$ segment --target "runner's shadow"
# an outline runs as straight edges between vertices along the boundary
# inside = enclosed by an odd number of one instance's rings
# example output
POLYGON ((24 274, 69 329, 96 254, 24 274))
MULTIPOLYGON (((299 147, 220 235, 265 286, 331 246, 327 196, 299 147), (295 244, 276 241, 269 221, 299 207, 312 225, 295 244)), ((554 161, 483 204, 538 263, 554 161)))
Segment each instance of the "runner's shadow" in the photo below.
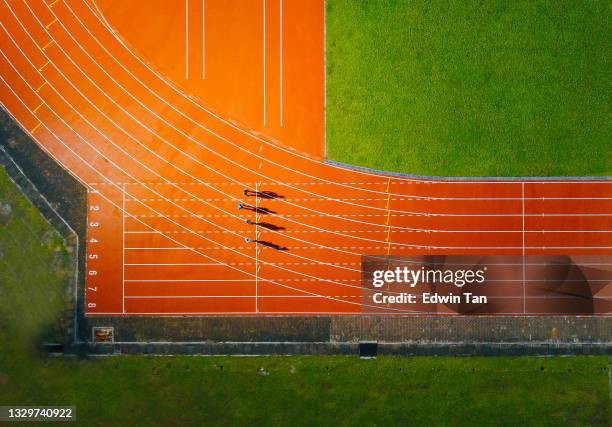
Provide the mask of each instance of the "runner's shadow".
POLYGON ((266 199, 272 199, 282 198, 286 197, 278 194, 278 193, 271 191, 261 191, 263 192, 258 192, 257 195, 258 197, 266 199))
POLYGON ((270 210, 269 208, 259 207, 254 207, 252 210, 256 213, 265 215, 272 214, 276 214, 276 211, 270 210))
POLYGON ((254 242, 255 242, 265 247, 266 247, 279 251, 289 251, 288 247, 284 246, 281 246, 268 241, 258 240, 254 240, 254 242))
POLYGON ((269 199, 284 198, 284 196, 280 195, 277 193, 273 191, 256 191, 245 189, 242 193, 247 197, 257 197, 265 199, 269 199))
POLYGON ((240 210, 251 211, 256 213, 265 215, 270 214, 274 214, 277 212, 269 209, 270 208, 261 207, 257 207, 249 204, 239 203, 237 206, 239 211, 240 210))
POLYGON ((266 229, 274 231, 281 231, 287 229, 284 227, 279 226, 266 222, 260 222, 256 223, 253 223, 253 224, 266 229))

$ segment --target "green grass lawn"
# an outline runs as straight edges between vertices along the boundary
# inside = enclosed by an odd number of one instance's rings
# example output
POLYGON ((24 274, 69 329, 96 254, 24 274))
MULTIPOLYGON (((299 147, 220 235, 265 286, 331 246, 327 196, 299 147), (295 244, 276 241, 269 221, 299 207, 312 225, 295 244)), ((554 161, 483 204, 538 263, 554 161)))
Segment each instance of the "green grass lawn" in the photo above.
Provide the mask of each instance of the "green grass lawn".
POLYGON ((0 329, 4 335, 0 342, 0 349, 5 349, 15 346, 20 347, 42 340, 57 340, 58 314, 63 307, 66 284, 70 278, 71 269, 68 256, 62 239, 51 227, 8 178, 4 169, 0 166, 0 329), (10 212, 4 211, 1 206, 8 206, 10 212), (7 336, 15 337, 8 342, 4 340, 7 336))
POLYGON ((330 159, 362 166, 415 174, 465 176, 580 176, 612 174, 611 90, 612 78, 611 10, 609 2, 599 1, 535 0, 499 1, 451 0, 416 1, 404 0, 327 0, 327 152, 330 159))
POLYGON ((405 358, 382 357, 375 360, 363 360, 353 357, 153 357, 137 356, 82 359, 44 358, 34 351, 35 346, 53 326, 62 307, 62 290, 66 285, 68 270, 66 252, 57 236, 12 185, 0 167, 0 203, 12 205, 11 218, 0 227, 0 405, 76 405, 78 424, 90 426, 157 425, 161 426, 328 425, 546 425, 607 426, 611 422, 608 383, 608 360, 604 357, 540 358, 466 358, 428 357, 405 358))
POLYGON ((293 426, 374 425, 547 425, 606 426, 610 423, 606 358, 382 358, 372 361, 349 357, 269 357, 265 358, 207 357, 140 357, 128 356, 79 361, 67 360, 35 361, 3 355, 0 360, 4 383, 0 390, 0 404, 74 404, 84 425, 289 425, 293 426))

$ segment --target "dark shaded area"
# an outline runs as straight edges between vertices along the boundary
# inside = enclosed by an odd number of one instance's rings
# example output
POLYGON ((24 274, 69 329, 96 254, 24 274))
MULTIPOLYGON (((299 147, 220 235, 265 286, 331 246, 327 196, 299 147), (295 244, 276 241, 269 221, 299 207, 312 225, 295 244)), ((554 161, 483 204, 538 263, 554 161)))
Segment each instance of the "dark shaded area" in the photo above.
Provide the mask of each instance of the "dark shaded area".
POLYGON ((331 319, 327 317, 248 317, 232 316, 224 317, 214 316, 212 317, 131 317, 126 318, 116 317, 92 317, 87 319, 88 327, 114 325, 114 342, 138 342, 147 341, 164 342, 168 341, 181 342, 283 342, 287 341, 302 342, 330 342, 331 319))
POLYGON ((418 255, 420 256, 362 257, 362 301, 364 305, 364 312, 382 310, 389 308, 405 312, 474 315, 607 315, 612 311, 612 305, 606 298, 606 292, 612 285, 611 257, 607 256, 529 255, 524 256, 516 255, 493 256, 489 255, 418 255), (415 297, 415 301, 395 301, 391 307, 375 302, 374 296, 382 291, 390 295, 401 295, 409 292, 415 297), (398 280, 394 278, 376 287, 373 280, 374 272, 390 272, 405 272, 398 280), (415 285, 413 276, 407 273, 422 274, 415 285), (431 302, 432 296, 440 300, 431 302), (406 278, 413 282, 407 285, 406 278))
POLYGON ((374 358, 377 356, 378 350, 378 343, 376 342, 360 342, 359 345, 359 356, 362 358, 374 358))
POLYGON ((253 212, 257 214, 265 214, 263 215, 271 214, 275 214, 276 212, 264 207, 258 207, 247 204, 241 203, 240 202, 237 206, 238 210, 244 210, 253 212))
POLYGON ((272 249, 282 251, 286 251, 289 249, 285 246, 281 246, 272 242, 261 240, 253 240, 253 242, 272 249))
MULTIPOLYGON (((53 160, 30 138, 22 130, 4 110, 0 109, 0 164, 5 168, 11 179, 17 183, 21 190, 66 241, 67 246, 77 246, 73 235, 62 220, 66 221, 79 237, 78 258, 78 294, 76 304, 76 318, 81 319, 84 315, 84 289, 86 225, 87 218, 86 214, 87 192, 83 185, 53 160)), ((75 302, 73 301, 67 305, 65 313, 60 321, 68 330, 67 341, 72 340, 73 335, 75 302)), ((41 341, 51 334, 58 335, 52 331, 42 331, 41 341)), ((81 339, 88 333, 81 329, 76 332, 81 339)), ((68 290, 72 296, 73 289, 68 290)))
POLYGON ((256 197, 266 199, 271 199, 284 198, 285 196, 280 195, 277 193, 273 191, 256 191, 245 189, 243 192, 244 196, 249 197, 256 197))
POLYGON ((258 222, 256 223, 251 223, 254 225, 258 225, 258 226, 269 230, 276 231, 281 231, 287 229, 284 227, 275 225, 271 223, 265 222, 258 222))
POLYGON ((86 203, 87 197, 86 188, 54 161, 33 141, 21 130, 4 110, 0 109, 0 144, 26 174, 39 191, 81 237, 86 229, 86 203))

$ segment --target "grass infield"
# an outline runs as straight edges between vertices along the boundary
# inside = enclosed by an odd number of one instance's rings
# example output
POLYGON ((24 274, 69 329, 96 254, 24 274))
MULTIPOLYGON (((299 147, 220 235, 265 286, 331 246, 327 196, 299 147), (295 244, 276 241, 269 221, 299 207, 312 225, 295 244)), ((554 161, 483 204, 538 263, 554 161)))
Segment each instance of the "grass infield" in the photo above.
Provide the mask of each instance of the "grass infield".
POLYGON ((463 176, 591 176, 612 174, 611 67, 610 10, 608 2, 520 0, 516 2, 463 0, 377 0, 356 2, 352 0, 327 0, 327 153, 329 159, 372 168, 426 175, 463 176))

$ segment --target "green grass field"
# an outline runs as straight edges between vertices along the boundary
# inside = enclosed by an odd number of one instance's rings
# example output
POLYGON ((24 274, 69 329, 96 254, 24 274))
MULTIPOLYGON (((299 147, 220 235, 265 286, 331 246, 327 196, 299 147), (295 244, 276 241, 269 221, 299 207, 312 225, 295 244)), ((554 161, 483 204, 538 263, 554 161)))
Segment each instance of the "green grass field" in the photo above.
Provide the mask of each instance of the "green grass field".
POLYGON ((461 176, 580 176, 612 174, 611 88, 612 78, 611 10, 609 2, 520 0, 514 2, 463 0, 376 0, 357 2, 350 0, 327 0, 327 152, 330 159, 357 165, 414 174, 461 176))
POLYGON ((611 420, 608 381, 608 359, 604 357, 544 358, 456 358, 436 357, 359 359, 354 357, 111 357, 84 359, 44 358, 34 351, 35 346, 53 326, 62 307, 62 290, 66 285, 68 268, 66 252, 57 236, 7 179, 5 172, 0 167, 0 203, 11 206, 11 217, 0 225, 0 405, 76 405, 78 424, 87 426, 150 425, 168 426, 321 425, 543 425, 608 426, 611 420))

